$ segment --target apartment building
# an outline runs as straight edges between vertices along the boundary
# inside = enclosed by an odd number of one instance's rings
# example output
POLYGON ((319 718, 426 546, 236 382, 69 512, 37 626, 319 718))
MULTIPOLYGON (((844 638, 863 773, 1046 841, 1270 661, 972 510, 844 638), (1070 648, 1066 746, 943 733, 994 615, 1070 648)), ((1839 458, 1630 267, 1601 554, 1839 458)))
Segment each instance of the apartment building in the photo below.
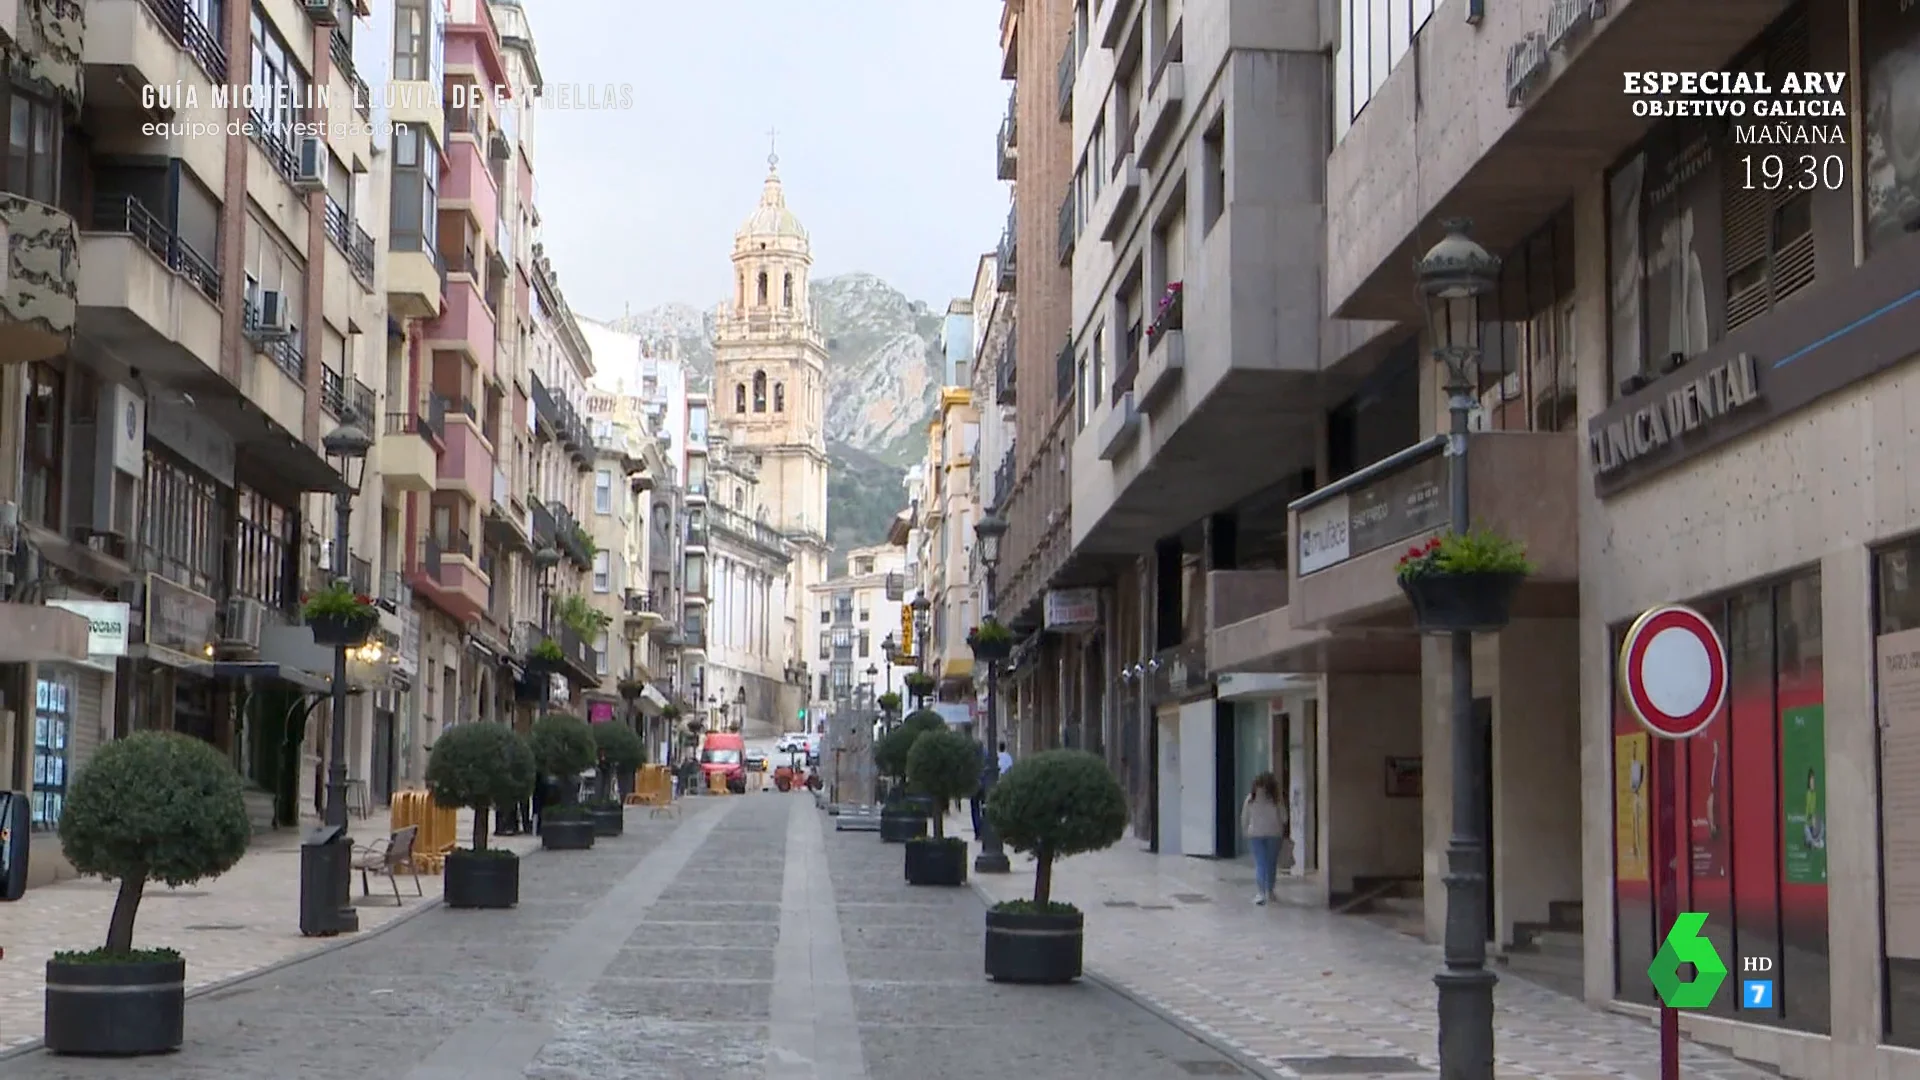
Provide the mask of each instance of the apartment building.
MULTIPOLYGON (((847 572, 817 586, 822 615, 815 655, 819 663, 817 699, 835 711, 875 700, 884 693, 903 693, 904 677, 916 668, 900 651, 903 612, 910 616, 906 553, 897 546, 885 544, 852 549, 847 556, 847 572)), ((827 716, 808 714, 811 730, 823 730, 827 716)))
POLYGON ((974 332, 971 299, 953 301, 949 306, 940 343, 944 359, 944 380, 933 419, 929 422, 928 447, 920 502, 915 507, 922 539, 919 586, 929 602, 925 648, 926 670, 937 679, 936 694, 941 701, 973 703, 973 656, 965 638, 978 619, 980 609, 974 583, 974 525, 981 514, 975 499, 974 475, 979 458, 980 422, 969 383, 974 354, 974 332))
MULTIPOLYGON (((973 456, 971 501, 977 520, 996 510, 1004 512, 1003 502, 1009 490, 1016 458, 1014 400, 1017 396, 1013 319, 1013 297, 1003 284, 998 251, 980 256, 970 297, 972 338, 968 345, 972 358, 967 370, 969 388, 978 423, 978 434, 973 456)), ((994 613, 986 570, 977 557, 970 560, 968 576, 975 610, 981 618, 994 613)), ((988 697, 986 668, 975 668, 972 695, 984 710, 988 697)))

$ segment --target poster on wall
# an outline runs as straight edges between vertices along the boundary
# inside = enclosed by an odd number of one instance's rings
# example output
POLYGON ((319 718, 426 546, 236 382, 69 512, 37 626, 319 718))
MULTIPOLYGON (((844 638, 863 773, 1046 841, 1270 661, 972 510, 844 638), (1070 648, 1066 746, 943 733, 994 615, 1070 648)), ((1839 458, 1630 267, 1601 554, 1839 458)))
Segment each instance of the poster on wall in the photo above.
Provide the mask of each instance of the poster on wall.
POLYGON ((1615 735, 1616 880, 1626 882, 1646 882, 1649 878, 1650 851, 1649 798, 1651 787, 1650 762, 1650 733, 1640 732, 1615 735))
MULTIPOLYGON (((1920 628, 1878 636, 1876 641, 1877 673, 1876 697, 1881 744, 1882 776, 1913 775, 1920 767, 1920 628)), ((1920 829, 1881 829, 1885 916, 1885 952, 1891 958, 1920 959, 1920 829)), ((1920 821, 1920 784, 1882 785, 1881 821, 1920 821)))
POLYGON ((1726 823, 1729 813, 1727 791, 1729 787, 1726 718, 1724 714, 1687 745, 1691 783, 1689 787, 1689 808, 1691 843, 1691 876, 1696 881, 1728 878, 1730 864, 1726 823))
POLYGON ((1781 734, 1784 879, 1788 884, 1821 885, 1827 883, 1824 705, 1813 705, 1783 710, 1781 734))
POLYGON ((1913 229, 1912 222, 1920 219, 1920 7, 1907 0, 1862 0, 1858 7, 1865 76, 1862 81, 1865 140, 1863 186, 1866 238, 1870 251, 1894 243, 1913 229))

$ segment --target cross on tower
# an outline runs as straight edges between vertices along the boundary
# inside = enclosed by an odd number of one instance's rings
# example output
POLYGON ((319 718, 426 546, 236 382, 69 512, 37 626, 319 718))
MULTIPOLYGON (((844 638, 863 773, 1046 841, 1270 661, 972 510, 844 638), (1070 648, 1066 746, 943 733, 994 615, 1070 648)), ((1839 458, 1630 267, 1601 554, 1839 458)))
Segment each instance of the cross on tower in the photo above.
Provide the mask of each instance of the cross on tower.
POLYGON ((770 128, 768 132, 770 151, 768 157, 768 163, 770 168, 777 167, 778 160, 777 149, 777 128, 770 128))

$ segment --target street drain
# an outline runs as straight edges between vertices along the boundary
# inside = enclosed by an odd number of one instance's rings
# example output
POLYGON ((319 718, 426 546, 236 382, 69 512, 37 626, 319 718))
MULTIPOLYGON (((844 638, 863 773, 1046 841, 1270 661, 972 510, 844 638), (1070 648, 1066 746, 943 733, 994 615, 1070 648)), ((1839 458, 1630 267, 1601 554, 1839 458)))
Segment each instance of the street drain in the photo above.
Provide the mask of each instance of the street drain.
POLYGON ((1173 899, 1190 904, 1202 904, 1211 902, 1211 898, 1205 894, 1193 893, 1181 893, 1179 894, 1173 894, 1173 899))
POLYGON ((1413 1075, 1430 1075, 1430 1071, 1413 1060, 1405 1057, 1336 1055, 1323 1057, 1280 1058, 1280 1064, 1303 1076, 1399 1077, 1413 1075))
POLYGON ((1174 910, 1174 905, 1166 904, 1139 904, 1139 910, 1165 911, 1174 910))
POLYGON ((1136 908, 1140 906, 1136 901, 1117 901, 1111 900, 1104 902, 1105 906, 1111 908, 1136 908))
POLYGON ((246 926, 239 924, 200 924, 186 926, 185 929, 189 931, 214 931, 225 932, 246 930, 246 926))
POLYGON ((1243 1070, 1231 1062, 1215 1060, 1178 1062, 1179 1066, 1187 1074, 1199 1076, 1236 1076, 1243 1075, 1243 1070))

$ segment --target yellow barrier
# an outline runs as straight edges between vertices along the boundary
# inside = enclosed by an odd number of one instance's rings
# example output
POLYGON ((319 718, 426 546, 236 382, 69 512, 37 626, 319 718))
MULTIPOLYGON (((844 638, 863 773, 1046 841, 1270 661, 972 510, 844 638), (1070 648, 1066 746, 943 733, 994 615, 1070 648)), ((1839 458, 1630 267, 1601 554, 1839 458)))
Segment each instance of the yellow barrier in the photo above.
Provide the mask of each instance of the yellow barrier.
POLYGON ((426 873, 438 873, 442 868, 446 854, 455 847, 457 839, 457 815, 454 809, 437 805, 426 790, 406 790, 394 794, 391 801, 390 827, 395 830, 411 826, 418 826, 414 848, 419 871, 426 873))

